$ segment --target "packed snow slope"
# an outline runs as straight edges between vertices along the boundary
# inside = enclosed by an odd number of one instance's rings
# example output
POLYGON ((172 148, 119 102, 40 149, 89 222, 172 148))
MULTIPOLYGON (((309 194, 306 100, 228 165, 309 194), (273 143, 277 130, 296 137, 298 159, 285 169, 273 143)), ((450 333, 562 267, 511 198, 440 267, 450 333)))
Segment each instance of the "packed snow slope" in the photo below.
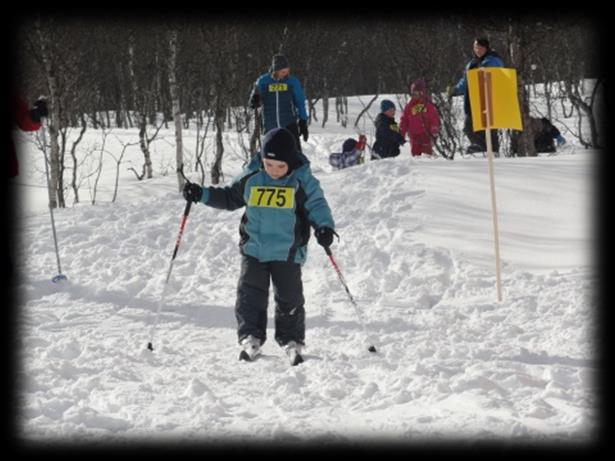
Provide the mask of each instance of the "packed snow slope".
MULTIPOLYGON (((406 145, 399 158, 371 162, 341 171, 331 171, 326 158, 348 135, 313 132, 305 148, 331 207, 340 239, 331 249, 363 314, 365 331, 322 248, 312 238, 303 272, 307 316, 305 363, 292 368, 274 340, 271 298, 269 330, 262 357, 253 363, 239 362, 233 307, 239 267, 238 227, 242 211, 224 212, 198 204, 193 207, 166 292, 162 299, 165 278, 185 203, 173 175, 142 181, 124 177, 117 202, 80 205, 55 211, 61 262, 69 282, 55 285, 50 280, 57 272, 48 210, 34 208, 20 220, 22 240, 16 257, 23 275, 21 285, 20 436, 29 441, 233 441, 361 443, 367 441, 421 442, 427 440, 590 441, 597 430, 596 310, 593 274, 592 182, 596 151, 580 150, 552 157, 495 159, 504 300, 496 302, 495 269, 487 163, 485 159, 411 159, 406 145), (160 301, 162 309, 151 353, 146 347, 160 301), (366 351, 371 342, 379 352, 366 351)), ((228 181, 242 166, 231 162, 227 168, 228 181)), ((41 155, 31 146, 25 153, 36 164, 41 155)))

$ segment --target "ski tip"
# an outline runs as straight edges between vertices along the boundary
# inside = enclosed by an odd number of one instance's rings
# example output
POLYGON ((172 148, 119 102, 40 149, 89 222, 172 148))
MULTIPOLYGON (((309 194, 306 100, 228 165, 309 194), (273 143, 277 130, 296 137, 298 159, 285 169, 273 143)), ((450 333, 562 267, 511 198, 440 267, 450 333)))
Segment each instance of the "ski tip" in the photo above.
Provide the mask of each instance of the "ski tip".
POLYGON ((370 345, 368 349, 369 351, 370 352, 375 353, 377 352, 376 348, 372 345, 370 345))
POLYGON ((252 359, 249 355, 245 350, 242 350, 239 355, 239 360, 242 361, 252 361, 252 359))

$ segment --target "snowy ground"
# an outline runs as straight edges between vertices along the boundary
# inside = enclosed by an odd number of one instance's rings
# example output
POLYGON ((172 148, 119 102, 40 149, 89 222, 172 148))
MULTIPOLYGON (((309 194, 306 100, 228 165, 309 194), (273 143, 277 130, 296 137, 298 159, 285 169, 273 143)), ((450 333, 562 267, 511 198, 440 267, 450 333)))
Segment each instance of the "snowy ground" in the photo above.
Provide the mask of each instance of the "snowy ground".
MULTIPOLYGON (((17 186, 23 198, 22 241, 17 259, 23 263, 21 326, 22 350, 20 436, 29 441, 218 440, 356 442, 369 440, 411 443, 428 440, 590 441, 598 428, 596 366, 596 305, 594 299, 592 204, 592 180, 598 152, 575 149, 554 157, 499 159, 495 161, 504 300, 497 304, 487 165, 486 159, 410 159, 406 145, 400 157, 333 172, 325 154, 336 150, 353 131, 333 126, 314 130, 305 148, 333 211, 341 241, 333 246, 334 254, 364 314, 368 339, 323 251, 313 240, 303 272, 307 312, 306 363, 290 368, 270 329, 263 357, 253 363, 238 362, 233 309, 240 257, 237 248, 240 211, 223 212, 199 205, 193 207, 168 288, 152 352, 145 350, 184 207, 173 175, 140 182, 123 172, 118 202, 109 204, 111 175, 105 173, 97 206, 82 205, 55 211, 62 266, 70 282, 60 287, 49 282, 57 270, 44 190, 30 186, 44 183, 40 154, 24 134, 24 171, 17 186), (376 355, 366 351, 370 340, 378 348, 376 355)), ((156 158, 174 158, 173 146, 160 142, 156 158)), ((224 165, 229 180, 240 168, 239 160, 224 165)), ((127 156, 138 164, 138 150, 127 156)), ((134 132, 122 131, 121 136, 134 139, 134 132)))

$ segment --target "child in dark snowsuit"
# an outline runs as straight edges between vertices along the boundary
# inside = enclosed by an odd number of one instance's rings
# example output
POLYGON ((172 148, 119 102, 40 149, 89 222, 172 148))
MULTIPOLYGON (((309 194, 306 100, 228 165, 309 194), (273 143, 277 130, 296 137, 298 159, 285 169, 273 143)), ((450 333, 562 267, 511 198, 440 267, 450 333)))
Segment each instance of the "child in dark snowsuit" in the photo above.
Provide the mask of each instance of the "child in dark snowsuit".
POLYGON ((300 357, 291 364, 301 363, 301 348, 304 344, 305 316, 301 266, 306 261, 310 226, 314 228, 318 243, 327 249, 333 241, 334 223, 331 212, 318 180, 312 175, 307 158, 298 151, 294 136, 286 128, 275 128, 265 135, 260 155, 255 155, 246 169, 227 187, 203 187, 190 183, 185 186, 183 193, 186 200, 203 203, 214 208, 230 210, 246 207, 240 226, 240 249, 242 259, 235 310, 238 327, 238 339, 242 349, 239 359, 252 360, 260 351, 260 347, 266 340, 267 307, 270 278, 273 283, 275 298, 275 341, 292 357, 300 357))
POLYGON ((424 153, 430 155, 432 154, 432 139, 438 133, 439 125, 439 117, 436 108, 430 100, 426 90, 426 86, 423 80, 418 80, 413 82, 410 88, 411 98, 405 107, 400 122, 400 133, 405 139, 406 133, 410 139, 412 156, 419 156, 424 153))
POLYGON ((375 121, 376 131, 376 139, 373 148, 371 160, 398 156, 400 152, 399 147, 406 142, 399 132, 399 127, 395 120, 395 104, 391 101, 386 99, 381 102, 381 112, 377 117, 375 121))
POLYGON ((365 147, 366 139, 364 135, 360 135, 358 143, 355 139, 351 138, 346 139, 343 144, 341 153, 332 153, 329 157, 329 163, 336 169, 342 169, 362 163, 362 159, 363 151, 365 147))
MULTIPOLYGON (((556 141, 558 146, 563 146, 566 142, 558 129, 552 124, 550 120, 545 117, 540 118, 530 117, 531 128, 534 135, 534 145, 537 152, 556 153, 556 141)), ((520 132, 514 130, 511 139, 511 151, 514 153, 519 153, 519 140, 520 132)))

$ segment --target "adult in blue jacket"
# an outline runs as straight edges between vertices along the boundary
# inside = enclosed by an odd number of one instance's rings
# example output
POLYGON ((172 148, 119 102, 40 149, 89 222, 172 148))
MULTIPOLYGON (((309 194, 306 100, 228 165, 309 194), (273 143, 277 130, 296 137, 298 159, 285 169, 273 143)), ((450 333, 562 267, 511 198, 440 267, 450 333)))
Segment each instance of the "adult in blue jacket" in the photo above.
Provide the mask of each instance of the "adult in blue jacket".
POLYGON ((260 155, 256 154, 244 171, 227 187, 203 187, 190 183, 185 186, 183 193, 186 200, 199 201, 214 208, 232 210, 245 207, 245 212, 241 219, 239 244, 242 261, 235 308, 235 313, 238 324, 238 340, 243 349, 240 359, 247 356, 250 361, 259 351, 266 338, 267 309, 270 278, 273 284, 275 296, 275 341, 288 351, 292 349, 299 352, 304 343, 305 331, 305 315, 301 271, 301 265, 306 261, 310 227, 314 228, 318 243, 327 249, 333 242, 334 222, 327 202, 318 180, 313 176, 307 158, 297 150, 294 136, 284 128, 275 128, 265 135, 260 155))
POLYGON ((274 56, 268 73, 261 75, 256 81, 250 96, 249 102, 250 108, 257 109, 262 103, 263 109, 263 127, 265 133, 275 128, 286 128, 295 136, 299 150, 301 151, 300 134, 306 143, 308 139, 307 114, 305 107, 305 98, 301 84, 297 78, 290 75, 290 67, 286 55, 279 54, 274 56))
MULTIPOLYGON (((464 95, 464 109, 465 113, 464 132, 468 138, 471 144, 467 149, 467 153, 486 152, 485 131, 473 131, 472 126, 472 119, 467 80, 467 71, 477 68, 492 67, 504 67, 503 61, 497 53, 491 49, 488 39, 479 37, 474 40, 473 47, 473 57, 466 65, 464 75, 459 81, 451 90, 450 96, 464 95)), ((492 147, 495 153, 499 151, 499 143, 497 130, 491 130, 492 143, 492 147)))

